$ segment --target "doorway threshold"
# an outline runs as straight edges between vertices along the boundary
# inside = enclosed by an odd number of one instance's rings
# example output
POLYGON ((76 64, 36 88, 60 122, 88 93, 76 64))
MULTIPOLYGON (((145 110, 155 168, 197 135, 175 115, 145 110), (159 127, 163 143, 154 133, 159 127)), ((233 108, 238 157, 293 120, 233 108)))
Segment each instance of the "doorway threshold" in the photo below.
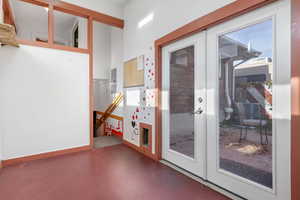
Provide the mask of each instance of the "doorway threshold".
POLYGON ((246 200, 246 199, 239 196, 219 186, 212 183, 207 180, 204 180, 204 179, 193 174, 185 170, 184 169, 177 166, 172 163, 169 162, 165 160, 161 160, 160 162, 165 165, 173 169, 190 178, 218 192, 231 199, 236 200, 246 200))

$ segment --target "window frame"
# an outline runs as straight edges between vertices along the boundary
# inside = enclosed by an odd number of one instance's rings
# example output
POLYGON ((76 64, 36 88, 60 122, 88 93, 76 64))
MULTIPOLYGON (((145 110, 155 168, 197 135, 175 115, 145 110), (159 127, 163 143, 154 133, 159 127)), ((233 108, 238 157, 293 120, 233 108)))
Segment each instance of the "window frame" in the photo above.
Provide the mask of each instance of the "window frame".
MULTIPOLYGON (((78 48, 70 46, 63 45, 57 44, 54 43, 54 11, 58 11, 62 12, 76 16, 78 16, 71 12, 64 12, 67 10, 57 9, 56 9, 54 5, 54 1, 34 0, 17 0, 23 2, 42 7, 47 8, 48 8, 48 41, 46 42, 37 41, 33 41, 17 37, 17 42, 20 44, 34 46, 48 48, 62 50, 81 53, 89 54, 88 43, 88 39, 86 43, 87 48, 78 48)), ((88 16, 81 16, 79 17, 83 17, 88 20, 88 16)), ((87 33, 88 32, 88 28, 86 28, 87 33)))
MULTIPOLYGON (((78 48, 70 46, 66 46, 57 44, 54 44, 54 11, 57 11, 73 15, 79 17, 85 18, 87 20, 87 24, 91 23, 92 21, 96 21, 123 29, 124 25, 124 21, 120 19, 107 15, 88 9, 58 0, 17 0, 34 5, 43 7, 48 8, 48 42, 32 41, 25 39, 17 37, 17 42, 20 44, 40 47, 61 50, 75 52, 89 54, 91 53, 91 47, 92 39, 89 32, 93 30, 87 25, 86 29, 87 35, 86 48, 78 48)), ((6 20, 5 23, 12 24, 16 29, 15 23, 12 16, 12 11, 9 0, 3 0, 3 7, 4 13, 8 13, 6 14, 11 17, 6 20)))

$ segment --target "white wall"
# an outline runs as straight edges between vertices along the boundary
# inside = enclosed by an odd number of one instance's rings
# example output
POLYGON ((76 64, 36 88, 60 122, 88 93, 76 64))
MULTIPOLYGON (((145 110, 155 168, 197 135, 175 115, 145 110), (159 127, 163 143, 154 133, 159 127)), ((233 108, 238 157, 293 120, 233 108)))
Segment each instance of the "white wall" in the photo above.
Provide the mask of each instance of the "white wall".
POLYGON ((93 80, 94 92, 94 111, 99 111, 104 112, 111 103, 109 86, 110 84, 108 79, 95 79, 93 80))
MULTIPOLYGON (((95 110, 101 111, 105 111, 107 107, 112 103, 112 97, 110 91, 110 72, 112 68, 117 68, 117 75, 118 83, 117 92, 121 92, 123 88, 121 78, 122 78, 123 54, 123 30, 106 25, 98 22, 94 22, 94 68, 94 96, 95 110)), ((122 115, 122 109, 118 108, 113 114, 122 115)))
MULTIPOLYGON (((2 136, 3 138, 3 134, 0 130, 0 163, 2 159, 3 161, 3 153, 2 155, 3 150, 3 146, 2 142, 3 142, 2 136)), ((3 1, 1 0, 0 1, 0 23, 3 23, 3 14, 2 5, 3 1)), ((0 52, 1 50, 1 43, 0 45, 0 52)))
POLYGON ((70 3, 83 7, 93 10, 94 10, 98 12, 104 13, 111 16, 119 18, 123 18, 123 9, 122 5, 117 4, 113 2, 110 0, 66 0, 64 1, 70 3))
MULTIPOLYGON (((153 47, 155 40, 156 40, 190 22, 217 9, 235 1, 236 0, 221 0, 205 1, 205 2, 197 0, 150 0, 132 0, 125 6, 124 15, 125 24, 124 33, 124 61, 126 61, 141 55, 150 55, 150 66, 154 59, 154 51, 153 47)), ((132 137, 131 119, 130 112, 135 111, 129 106, 125 106, 125 129, 124 138, 130 142, 135 144, 139 144, 139 137, 132 137)), ((153 127, 152 132, 153 152, 155 148, 155 136, 154 121, 155 109, 151 106, 146 106, 147 116, 150 116, 146 123, 150 123, 153 127)), ((149 82, 148 86, 140 88, 131 88, 130 90, 142 91, 145 90, 151 92, 154 88, 154 83, 153 79, 146 82, 149 82)), ((145 73, 145 80, 149 77, 145 73)), ((154 67, 149 69, 153 72, 154 67)), ((139 108, 143 107, 140 102, 139 108)))
POLYGON ((110 26, 98 22, 94 22, 93 25, 94 34, 93 49, 93 70, 94 76, 93 74, 94 82, 94 109, 98 111, 102 111, 104 112, 107 107, 110 103, 109 79, 111 62, 111 36, 110 32, 111 30, 110 26))
POLYGON ((107 25, 97 22, 93 22, 94 28, 94 40, 93 44, 94 52, 94 69, 94 79, 109 79, 110 70, 111 62, 111 27, 107 25))
POLYGON ((123 87, 123 75, 122 71, 123 67, 123 30, 121 29, 112 27, 111 30, 111 69, 117 68, 117 79, 119 82, 118 81, 117 91, 122 91, 123 87))
POLYGON ((89 145, 89 104, 88 55, 36 47, 24 46, 16 48, 6 46, 0 49, 0 58, 6 58, 1 60, 0 73, 0 131, 3 135, 3 152, 4 160, 14 158, 82 146, 89 145))
POLYGON ((236 1, 234 0, 221 0, 205 1, 205 2, 197 0, 163 0, 165 1, 157 0, 133 0, 125 7, 124 16, 125 23, 124 36, 124 59, 128 60, 141 54, 147 50, 153 44, 155 40, 200 17, 221 7, 227 4, 236 1), (139 22, 151 14, 153 14, 153 20, 139 29, 139 22))
MULTIPOLYGON (((111 30, 111 69, 117 68, 117 93, 122 92, 123 92, 123 41, 123 30, 121 29, 112 27, 111 30)), ((114 112, 113 114, 121 116, 123 116, 123 102, 121 102, 121 103, 114 112)))
MULTIPOLYGON (((18 157, 88 145, 89 143, 89 110, 88 105, 89 101, 88 94, 88 55, 56 50, 46 49, 37 47, 23 46, 19 49, 6 46, 0 49, 0 58, 6 58, 1 60, 0 69, 0 132, 3 136, 3 147, 1 147, 1 136, 0 139, 0 153, 3 148, 3 158, 4 160, 18 157)), ((116 17, 122 18, 123 14, 122 7, 105 0, 87 0, 83 1, 79 0, 66 0, 69 2, 116 17)))

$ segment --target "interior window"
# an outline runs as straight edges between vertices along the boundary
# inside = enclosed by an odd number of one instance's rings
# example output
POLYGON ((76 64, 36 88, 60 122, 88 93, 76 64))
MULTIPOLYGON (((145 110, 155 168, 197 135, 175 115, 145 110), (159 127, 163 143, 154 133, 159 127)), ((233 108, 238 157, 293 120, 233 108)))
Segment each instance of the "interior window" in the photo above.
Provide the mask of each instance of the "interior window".
POLYGON ((54 44, 72 47, 78 48, 82 48, 86 49, 87 47, 87 19, 62 12, 54 10, 54 44))
POLYGON ((32 41, 44 42, 48 42, 48 7, 44 7, 33 4, 28 3, 18 0, 10 0, 10 4, 12 8, 13 14, 15 18, 16 28, 17 32, 17 36, 20 40, 21 39, 32 41))

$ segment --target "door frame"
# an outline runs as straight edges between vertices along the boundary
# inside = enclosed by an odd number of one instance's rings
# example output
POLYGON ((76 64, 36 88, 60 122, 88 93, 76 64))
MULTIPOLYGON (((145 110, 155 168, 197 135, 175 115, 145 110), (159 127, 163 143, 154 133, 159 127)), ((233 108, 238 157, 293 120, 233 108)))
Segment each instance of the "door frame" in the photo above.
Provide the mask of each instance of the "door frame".
MULTIPOLYGON (((155 151, 156 155, 155 156, 157 160, 162 160, 162 106, 161 102, 162 86, 162 48, 171 43, 189 36, 239 16, 277 1, 279 0, 256 0, 250 1, 238 0, 229 4, 191 22, 155 41, 155 78, 156 76, 155 85, 156 94, 155 119, 155 151)), ((292 65, 291 68, 291 75, 292 79, 291 84, 292 90, 291 97, 292 101, 291 103, 292 107, 291 126, 291 157, 292 155, 291 162, 292 200, 300 199, 300 190, 297 190, 296 186, 300 184, 300 108, 300 57, 298 56, 300 53, 300 13, 298 12, 300 9, 300 0, 291 0, 292 14, 291 41, 292 45, 291 60, 292 65)))

